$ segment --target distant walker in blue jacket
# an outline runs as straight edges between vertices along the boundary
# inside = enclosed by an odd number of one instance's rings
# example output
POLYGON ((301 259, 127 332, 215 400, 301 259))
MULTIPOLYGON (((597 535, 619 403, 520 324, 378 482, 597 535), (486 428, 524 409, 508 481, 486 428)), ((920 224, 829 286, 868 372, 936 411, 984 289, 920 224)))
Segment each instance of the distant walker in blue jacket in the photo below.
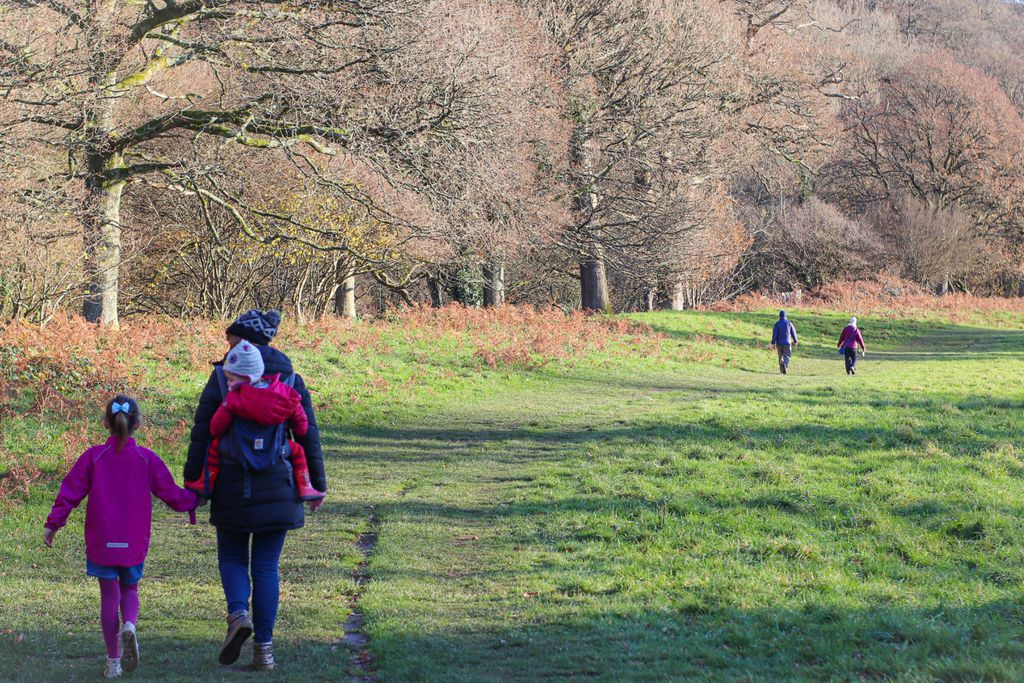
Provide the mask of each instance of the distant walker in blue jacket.
POLYGON ((779 314, 779 320, 774 324, 770 346, 777 350, 779 362, 779 367, 781 374, 787 374, 793 347, 797 346, 798 340, 795 328, 791 321, 787 317, 786 310, 781 310, 779 314))

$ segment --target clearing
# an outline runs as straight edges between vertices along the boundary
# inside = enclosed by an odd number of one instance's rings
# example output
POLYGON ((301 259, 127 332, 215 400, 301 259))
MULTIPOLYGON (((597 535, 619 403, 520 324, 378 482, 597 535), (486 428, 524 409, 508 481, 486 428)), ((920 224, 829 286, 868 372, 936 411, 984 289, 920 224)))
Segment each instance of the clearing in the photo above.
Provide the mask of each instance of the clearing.
MULTIPOLYGON (((654 314, 636 317, 663 334, 526 369, 483 368, 456 345, 395 338, 385 350, 369 345, 348 353, 315 349, 291 354, 317 393, 332 490, 328 504, 286 543, 281 613, 275 638, 279 669, 259 680, 345 680, 357 655, 340 639, 356 592, 369 642, 369 668, 379 681, 696 680, 707 681, 1024 680, 1021 585, 1024 575, 1024 459, 1015 442, 1024 426, 1018 395, 1024 363, 1024 321, 1017 316, 966 315, 963 321, 862 316, 860 323, 869 349, 856 377, 847 377, 834 346, 845 315, 792 310, 801 340, 789 376, 780 376, 766 344, 775 312, 654 314), (356 538, 367 531, 378 534, 363 585, 352 577, 362 559, 356 538)), ((0 532, 0 667, 4 679, 35 681, 99 676, 102 655, 97 590, 82 570, 81 514, 63 531, 53 552, 40 547, 41 524, 57 486, 52 480, 3 514, 0 532)), ((181 515, 159 512, 142 595, 140 680, 241 680, 250 676, 215 667, 223 613, 211 528, 183 526, 181 515)), ((168 404, 185 413, 198 373, 174 388, 168 404)), ((182 448, 167 444, 166 455, 179 474, 182 448)))

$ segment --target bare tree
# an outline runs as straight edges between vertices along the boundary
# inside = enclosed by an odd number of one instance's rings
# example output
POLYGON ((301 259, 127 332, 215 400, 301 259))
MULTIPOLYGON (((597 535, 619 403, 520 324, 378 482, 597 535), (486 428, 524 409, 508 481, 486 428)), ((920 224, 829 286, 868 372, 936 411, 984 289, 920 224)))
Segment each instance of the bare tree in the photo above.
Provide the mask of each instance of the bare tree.
POLYGON ((940 213, 954 206, 962 207, 980 224, 997 230, 1018 222, 1021 171, 1024 166, 1024 123, 1012 104, 993 80, 957 63, 947 52, 934 52, 921 57, 894 72, 882 82, 877 95, 852 104, 844 114, 851 146, 851 157, 835 163, 836 181, 853 180, 850 199, 863 207, 880 201, 896 205, 906 193, 940 213))
MULTIPOLYGON (((205 169, 188 168, 181 148, 204 136, 256 150, 281 150, 306 171, 318 168, 316 156, 349 149, 372 159, 376 149, 403 145, 442 128, 459 94, 439 83, 397 95, 391 65, 399 59, 419 7, 417 1, 377 0, 333 3, 230 0, 136 3, 48 2, 2 0, 0 18, 0 90, 5 100, 0 127, 37 141, 67 160, 65 172, 37 179, 42 185, 63 179, 84 184, 78 213, 84 231, 90 289, 83 308, 87 317, 113 326, 118 320, 118 278, 122 235, 121 200, 124 191, 142 182, 179 190, 222 206, 243 223, 238 198, 225 195, 205 169), (391 30, 404 21, 405 30, 391 30)), ((279 239, 280 235, 259 234, 246 225, 245 231, 262 240, 279 239)))
POLYGON ((606 268, 609 263, 620 269, 644 270, 653 254, 660 258, 693 227, 695 215, 687 188, 713 173, 714 162, 707 159, 712 144, 720 131, 718 75, 728 60, 728 46, 706 30, 707 17, 693 5, 659 1, 640 4, 623 0, 539 1, 535 4, 560 52, 555 73, 558 86, 566 96, 571 130, 568 143, 566 183, 571 189, 572 219, 558 243, 578 263, 582 308, 593 310, 609 309, 606 268))
POLYGON ((956 282, 963 284, 983 263, 995 255, 987 247, 982 231, 972 217, 955 206, 942 207, 939 201, 926 202, 906 194, 898 203, 896 211, 883 213, 879 218, 885 234, 904 267, 904 275, 934 288, 937 293, 945 295, 956 282))
POLYGON ((555 226, 563 219, 559 203, 558 155, 567 135, 559 91, 551 87, 550 70, 555 50, 534 19, 515 3, 495 4, 484 0, 446 0, 430 3, 421 27, 417 51, 410 52, 409 72, 434 72, 462 94, 463 107, 454 108, 446 124, 451 134, 447 141, 421 153, 409 165, 418 191, 428 200, 438 220, 420 231, 426 237, 445 245, 432 256, 429 276, 432 302, 439 303, 444 286, 462 302, 500 305, 504 299, 504 262, 549 242, 555 226))
POLYGON ((322 171, 351 183, 342 190, 301 173, 283 156, 236 147, 226 151, 215 147, 189 164, 203 168, 221 196, 234 198, 229 207, 212 200, 204 193, 172 193, 146 183, 125 200, 124 214, 129 225, 142 226, 152 221, 164 221, 166 228, 156 231, 133 228, 125 230, 126 261, 121 271, 127 285, 126 312, 142 309, 158 310, 177 315, 211 315, 222 318, 243 307, 287 307, 300 319, 317 318, 332 312, 350 317, 356 313, 352 280, 365 274, 400 289, 412 279, 420 257, 408 226, 384 221, 371 199, 354 200, 372 189, 377 201, 388 203, 393 211, 407 215, 411 212, 400 201, 410 193, 389 193, 380 188, 363 188, 371 179, 358 180, 361 168, 351 163, 322 171))
POLYGON ((748 259, 747 267, 752 270, 758 286, 774 289, 790 290, 802 288, 815 288, 840 279, 856 279, 878 271, 879 257, 883 254, 882 242, 867 223, 849 218, 834 206, 826 203, 816 196, 797 205, 783 207, 762 232, 756 255, 748 259))

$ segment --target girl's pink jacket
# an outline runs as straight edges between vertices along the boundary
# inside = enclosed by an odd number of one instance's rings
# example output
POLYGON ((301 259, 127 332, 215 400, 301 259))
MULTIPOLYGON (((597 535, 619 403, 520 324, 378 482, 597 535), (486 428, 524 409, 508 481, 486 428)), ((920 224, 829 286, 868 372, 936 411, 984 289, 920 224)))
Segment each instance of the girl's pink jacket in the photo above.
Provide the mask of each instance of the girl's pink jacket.
POLYGON ((194 493, 177 486, 165 463, 153 452, 139 446, 130 437, 121 451, 116 450, 118 439, 112 435, 104 444, 91 447, 81 455, 64 479, 45 526, 51 529, 58 529, 64 526, 71 511, 88 495, 85 524, 86 555, 89 560, 99 565, 126 567, 137 565, 145 560, 150 543, 153 494, 173 509, 180 512, 192 511, 197 507, 198 499, 194 493))

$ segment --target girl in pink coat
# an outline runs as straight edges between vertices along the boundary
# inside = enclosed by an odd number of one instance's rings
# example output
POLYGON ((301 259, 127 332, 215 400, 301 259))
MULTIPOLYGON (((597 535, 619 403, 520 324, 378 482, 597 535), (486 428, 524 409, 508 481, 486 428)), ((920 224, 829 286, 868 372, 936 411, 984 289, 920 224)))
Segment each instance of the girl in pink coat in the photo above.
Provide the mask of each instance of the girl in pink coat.
POLYGON ((71 511, 88 496, 85 524, 86 573, 98 579, 101 598, 100 620, 107 652, 106 678, 114 678, 137 667, 139 659, 136 625, 139 609, 138 588, 150 542, 153 494, 177 511, 189 511, 194 524, 194 510, 200 500, 195 494, 177 486, 165 463, 153 452, 137 445, 132 435, 140 424, 139 406, 134 399, 119 394, 107 405, 103 421, 111 435, 105 443, 91 447, 82 454, 66 476, 45 525, 44 542, 50 548, 58 531, 64 526, 71 511))

